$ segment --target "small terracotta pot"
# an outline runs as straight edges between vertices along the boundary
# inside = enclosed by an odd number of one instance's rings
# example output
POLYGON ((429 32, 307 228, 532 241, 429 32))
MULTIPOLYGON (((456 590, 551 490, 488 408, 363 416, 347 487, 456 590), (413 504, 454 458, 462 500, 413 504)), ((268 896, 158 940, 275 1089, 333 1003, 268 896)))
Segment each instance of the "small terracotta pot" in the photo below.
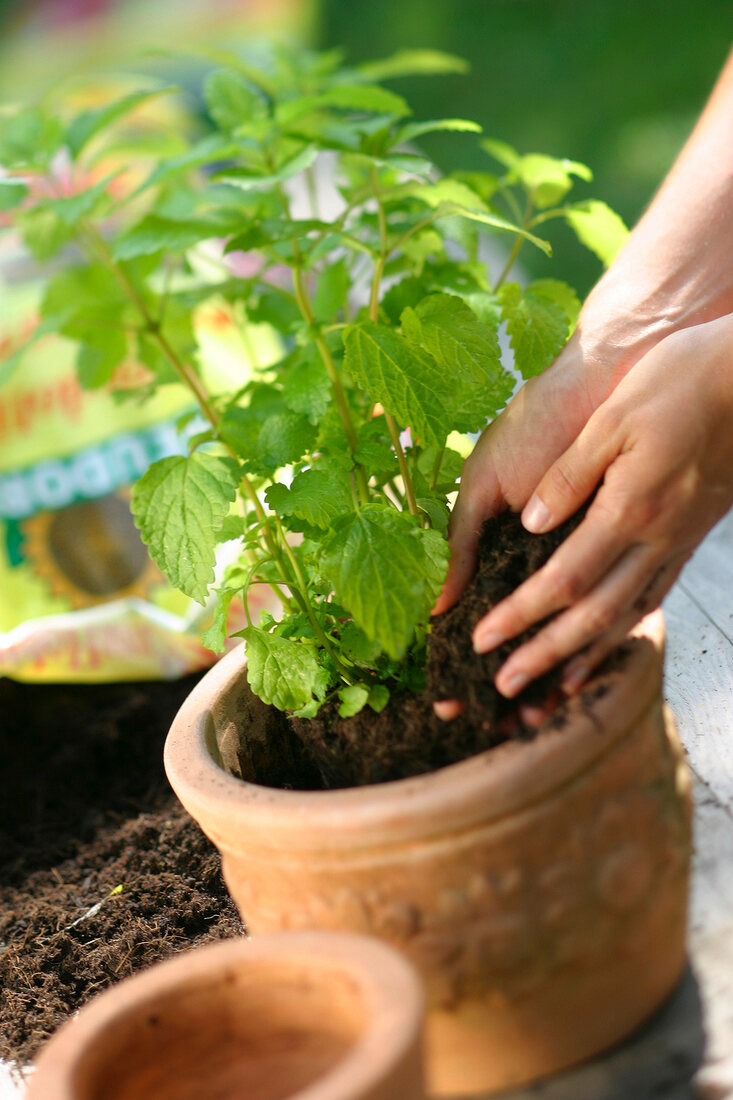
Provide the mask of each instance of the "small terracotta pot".
POLYGON ((42 1052, 30 1082, 28 1100, 343 1100, 424 1100, 421 1040, 423 997, 417 975, 400 956, 371 938, 331 933, 303 932, 226 941, 188 952, 123 982, 97 997, 55 1035, 42 1052))
POLYGON ((623 664, 596 679, 567 706, 568 720, 562 729, 549 724, 529 743, 511 742, 429 775, 361 788, 310 792, 268 788, 232 777, 221 767, 218 743, 230 736, 247 705, 243 653, 235 650, 202 680, 177 715, 165 748, 166 770, 179 798, 220 850, 225 880, 251 932, 310 927, 372 932, 402 949, 422 973, 428 993, 428 1079, 430 1091, 444 1096, 486 1092, 528 1082, 590 1057, 630 1033, 648 1017, 674 987, 684 966, 690 828, 689 782, 672 718, 662 705, 663 618, 659 612, 643 621, 640 638, 623 664))

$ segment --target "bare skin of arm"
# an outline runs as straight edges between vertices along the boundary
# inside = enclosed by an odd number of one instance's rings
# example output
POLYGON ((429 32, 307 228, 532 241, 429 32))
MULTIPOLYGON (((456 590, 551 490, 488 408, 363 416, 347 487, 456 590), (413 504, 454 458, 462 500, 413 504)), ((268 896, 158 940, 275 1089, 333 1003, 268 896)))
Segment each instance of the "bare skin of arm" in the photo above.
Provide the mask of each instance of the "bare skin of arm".
MULTIPOLYGON (((733 435, 733 350, 733 264, 733 55, 726 65, 698 124, 650 207, 584 305, 574 336, 548 372, 527 384, 481 438, 465 467, 451 528, 452 563, 435 613, 455 604, 474 571, 478 534, 484 520, 508 507, 522 512, 523 525, 532 531, 550 531, 576 510, 602 481, 603 485, 582 524, 539 572, 480 621, 474 632, 474 648, 483 653, 551 614, 557 616, 530 642, 518 649, 497 674, 497 689, 511 697, 527 682, 583 649, 565 670, 564 686, 573 691, 625 631, 665 596, 686 557, 733 502, 731 454, 724 469, 718 468, 712 449, 733 435), (686 453, 673 440, 678 432, 686 453)), ((457 703, 435 704, 443 718, 459 712, 457 703)))

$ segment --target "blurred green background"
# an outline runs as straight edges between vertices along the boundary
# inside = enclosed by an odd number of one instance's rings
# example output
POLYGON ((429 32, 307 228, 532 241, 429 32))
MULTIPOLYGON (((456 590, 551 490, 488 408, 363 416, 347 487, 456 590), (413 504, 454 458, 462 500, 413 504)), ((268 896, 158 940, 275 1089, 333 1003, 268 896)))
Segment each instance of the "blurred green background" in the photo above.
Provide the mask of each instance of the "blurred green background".
MULTIPOLYGON (((320 15, 320 44, 345 47, 350 60, 357 61, 414 46, 439 48, 466 57, 473 67, 469 75, 399 81, 399 89, 415 107, 418 117, 456 116, 476 119, 488 134, 510 142, 524 152, 544 152, 583 161, 593 168, 595 181, 576 187, 577 197, 594 196, 609 202, 631 226, 638 219, 692 127, 733 44, 733 5, 730 0, 367 0, 325 0, 320 15)), ((424 147, 443 168, 489 167, 489 161, 463 135, 441 134, 424 140, 424 147)), ((561 226, 552 229, 567 277, 585 294, 600 274, 598 262, 570 239, 570 233, 561 226)), ((545 260, 532 249, 524 249, 521 262, 534 273, 546 273, 545 260)))
MULTIPOLYGON (((417 117, 462 116, 480 121, 487 134, 507 140, 524 152, 545 152, 587 162, 595 172, 594 182, 577 186, 573 196, 603 198, 633 225, 665 174, 698 115, 733 42, 733 3, 729 0, 152 0, 0 0, 0 100, 29 97, 63 77, 86 71, 136 67, 148 46, 178 48, 191 44, 246 45, 267 32, 327 48, 342 47, 351 62, 383 56, 405 47, 432 47, 459 54, 472 63, 469 75, 403 80, 396 85, 414 104, 417 117)), ((564 274, 585 294, 599 275, 599 265, 560 224, 547 227, 562 258, 564 274)), ((425 149, 445 168, 492 167, 469 135, 439 134, 424 139, 425 149)), ((526 247, 521 260, 531 275, 549 274, 548 261, 526 247)))

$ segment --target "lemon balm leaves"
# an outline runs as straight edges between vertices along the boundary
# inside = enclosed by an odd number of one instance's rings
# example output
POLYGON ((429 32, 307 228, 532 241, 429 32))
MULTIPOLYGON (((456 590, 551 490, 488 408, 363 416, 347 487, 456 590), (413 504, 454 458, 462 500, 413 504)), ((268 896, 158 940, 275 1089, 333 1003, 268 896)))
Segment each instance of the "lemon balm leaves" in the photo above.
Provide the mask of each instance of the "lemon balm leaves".
POLYGON ((191 457, 173 456, 155 463, 135 485, 132 498, 133 515, 142 537, 156 563, 176 587, 203 605, 210 584, 214 578, 214 561, 219 532, 235 498, 238 482, 237 464, 231 459, 196 451, 191 457))
POLYGON ((515 283, 506 283, 497 291, 514 355, 515 366, 526 380, 542 372, 555 358, 566 342, 570 326, 565 308, 530 284, 524 291, 515 283))
POLYGON ((394 659, 402 658, 414 636, 415 623, 426 619, 439 592, 447 569, 449 553, 446 541, 435 532, 421 530, 410 515, 376 504, 368 504, 355 514, 338 519, 333 526, 333 533, 323 546, 320 557, 320 567, 333 586, 336 597, 351 613, 356 623, 368 637, 377 641, 385 652, 394 659))

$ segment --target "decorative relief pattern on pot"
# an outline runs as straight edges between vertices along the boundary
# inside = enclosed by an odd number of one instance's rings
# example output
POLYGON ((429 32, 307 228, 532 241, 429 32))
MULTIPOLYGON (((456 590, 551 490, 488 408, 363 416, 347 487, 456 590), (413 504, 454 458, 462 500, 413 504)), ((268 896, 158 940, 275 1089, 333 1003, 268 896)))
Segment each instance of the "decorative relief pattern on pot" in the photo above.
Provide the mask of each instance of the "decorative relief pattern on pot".
POLYGON ((508 995, 518 995, 550 979, 556 967, 631 948, 648 925, 640 915, 651 910, 661 887, 684 871, 689 843, 686 809, 674 793, 674 772, 668 770, 663 782, 657 770, 644 785, 632 785, 604 801, 592 790, 578 800, 573 824, 564 835, 547 834, 533 857, 533 864, 522 862, 527 832, 546 827, 536 821, 511 828, 501 840, 485 829, 476 831, 476 840, 467 842, 461 859, 445 856, 433 865, 432 881, 426 881, 424 860, 408 854, 396 872, 393 852, 380 873, 373 864, 368 873, 347 863, 327 871, 308 867, 308 880, 292 881, 292 908, 282 910, 283 885, 273 890, 273 868, 264 861, 245 884, 224 859, 227 879, 246 916, 251 912, 253 929, 308 928, 346 929, 374 934, 400 947, 422 970, 432 1003, 448 1006, 462 997, 501 988, 508 995))

